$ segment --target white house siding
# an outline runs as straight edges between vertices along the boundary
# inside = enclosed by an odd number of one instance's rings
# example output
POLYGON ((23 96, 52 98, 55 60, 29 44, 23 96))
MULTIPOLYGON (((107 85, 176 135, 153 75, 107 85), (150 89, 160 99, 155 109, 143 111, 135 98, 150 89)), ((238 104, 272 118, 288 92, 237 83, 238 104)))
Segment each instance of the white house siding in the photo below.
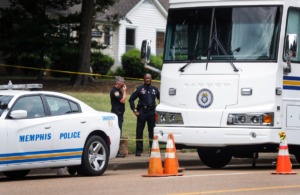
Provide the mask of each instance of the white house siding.
MULTIPOLYGON (((101 50, 102 53, 110 56, 115 59, 117 59, 117 53, 114 48, 117 48, 118 46, 118 27, 114 27, 116 28, 110 32, 111 37, 110 40, 110 45, 107 46, 107 48, 101 50)), ((101 42, 103 43, 104 41, 104 37, 103 35, 101 42)))
POLYGON ((131 24, 123 20, 120 22, 119 33, 118 57, 115 64, 117 66, 121 66, 121 56, 125 53, 126 47, 125 43, 126 33, 126 28, 134 28, 136 33, 135 46, 136 48, 140 49, 142 41, 146 39, 151 39, 151 53, 155 55, 156 53, 156 33, 157 31, 161 32, 165 32, 166 22, 166 18, 150 0, 147 0, 140 4, 139 4, 128 13, 126 17, 133 23, 131 24))

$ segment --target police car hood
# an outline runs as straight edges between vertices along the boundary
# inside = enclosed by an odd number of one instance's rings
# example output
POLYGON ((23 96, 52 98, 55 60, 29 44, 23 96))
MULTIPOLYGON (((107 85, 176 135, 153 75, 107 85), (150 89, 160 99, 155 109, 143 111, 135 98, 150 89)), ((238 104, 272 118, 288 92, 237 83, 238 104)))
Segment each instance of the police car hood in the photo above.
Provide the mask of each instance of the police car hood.
POLYGON ((201 77, 198 75, 181 75, 180 78, 178 90, 178 100, 179 104, 186 107, 187 112, 182 114, 187 116, 185 117, 189 120, 185 121, 185 125, 194 126, 203 126, 210 127, 221 126, 222 115, 227 106, 237 104, 238 92, 238 75, 201 75, 201 77))

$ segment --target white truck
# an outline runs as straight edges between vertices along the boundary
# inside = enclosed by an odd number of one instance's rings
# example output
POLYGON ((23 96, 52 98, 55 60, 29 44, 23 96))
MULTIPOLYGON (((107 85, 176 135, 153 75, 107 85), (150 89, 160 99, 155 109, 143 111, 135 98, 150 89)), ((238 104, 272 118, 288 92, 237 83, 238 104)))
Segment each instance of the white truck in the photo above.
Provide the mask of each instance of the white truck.
MULTIPOLYGON (((157 113, 157 122, 154 132, 162 143, 167 142, 167 136, 171 131, 174 135, 177 148, 196 148, 200 158, 205 165, 212 168, 220 168, 226 166, 233 157, 257 159, 260 152, 277 152, 280 140, 278 133, 282 131, 286 132, 289 151, 300 163, 300 58, 298 44, 300 32, 300 0, 170 0, 170 4, 166 29, 163 67, 161 73, 161 97, 160 102, 156 109, 157 113)), ((150 42, 145 42, 143 46, 147 46, 150 42)), ((147 52, 146 48, 142 47, 142 51, 147 52)))

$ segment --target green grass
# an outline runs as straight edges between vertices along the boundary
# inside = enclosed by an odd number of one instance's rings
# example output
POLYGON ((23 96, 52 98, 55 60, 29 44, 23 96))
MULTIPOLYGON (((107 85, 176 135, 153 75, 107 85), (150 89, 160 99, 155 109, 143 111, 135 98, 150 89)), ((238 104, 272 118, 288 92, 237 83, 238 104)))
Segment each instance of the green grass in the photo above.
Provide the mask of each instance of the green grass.
MULTIPOLYGON (((100 93, 84 92, 86 93, 78 92, 62 92, 77 98, 84 102, 93 108, 100 111, 105 111, 110 112, 111 109, 110 98, 108 93, 100 93)), ((122 136, 128 138, 128 150, 130 154, 131 154, 135 153, 135 149, 136 121, 136 117, 131 110, 128 101, 129 97, 128 95, 127 100, 127 101, 125 105, 125 111, 124 116, 123 129, 122 136)), ((147 126, 146 124, 144 131, 144 152, 147 153, 149 152, 149 148, 148 133, 147 126)))

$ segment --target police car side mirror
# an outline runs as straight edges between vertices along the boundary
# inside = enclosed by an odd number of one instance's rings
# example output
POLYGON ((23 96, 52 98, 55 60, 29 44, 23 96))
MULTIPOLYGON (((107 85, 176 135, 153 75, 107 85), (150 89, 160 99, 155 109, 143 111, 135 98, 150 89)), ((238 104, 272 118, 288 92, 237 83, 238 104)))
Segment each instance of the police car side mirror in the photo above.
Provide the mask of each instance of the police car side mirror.
POLYGON ((25 110, 15 110, 10 113, 10 117, 12 117, 14 119, 18 119, 27 118, 27 111, 25 110))
POLYGON ((145 64, 146 64, 150 62, 151 46, 151 41, 149 40, 143 40, 141 48, 141 62, 145 64))

